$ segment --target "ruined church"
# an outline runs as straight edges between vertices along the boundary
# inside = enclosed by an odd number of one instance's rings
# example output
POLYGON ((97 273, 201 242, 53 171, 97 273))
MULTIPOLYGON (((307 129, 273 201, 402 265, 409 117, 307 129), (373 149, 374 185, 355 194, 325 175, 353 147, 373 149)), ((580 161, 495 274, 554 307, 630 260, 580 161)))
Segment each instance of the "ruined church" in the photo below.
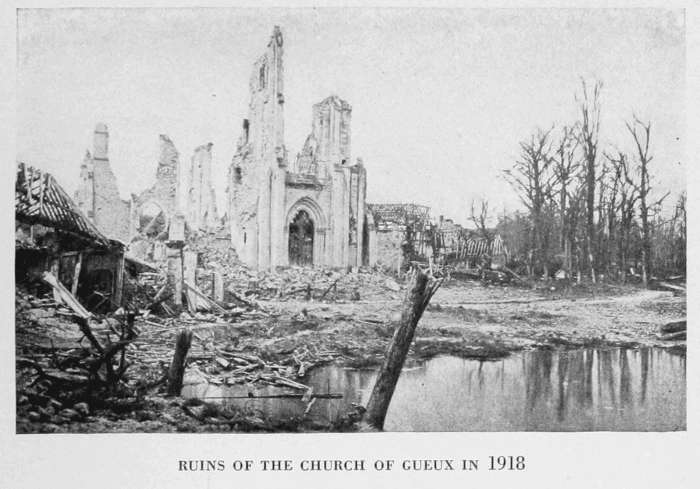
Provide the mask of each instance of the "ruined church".
POLYGON ((311 131, 301 151, 293 161, 289 160, 284 140, 284 44, 281 30, 275 26, 264 54, 255 62, 249 84, 250 101, 248 118, 243 120, 242 131, 228 174, 228 213, 232 242, 240 258, 249 266, 260 268, 293 265, 312 265, 336 267, 356 267, 368 263, 369 253, 365 211, 366 171, 360 159, 351 163, 351 105, 334 94, 313 106, 311 131))
POLYGON ((160 135, 160 153, 154 185, 127 200, 121 199, 108 156, 109 137, 107 125, 100 123, 95 128, 92 154, 88 151, 81 166, 81 181, 74 198, 82 211, 109 237, 131 245, 132 252, 155 259, 155 253, 141 250, 146 238, 177 241, 186 222, 189 237, 198 233, 220 233, 223 224, 241 261, 254 268, 265 269, 290 265, 350 268, 373 264, 370 237, 374 229, 372 215, 366 212, 366 172, 361 159, 351 162, 351 105, 334 94, 313 105, 311 130, 300 152, 290 161, 284 142, 284 96, 283 37, 279 27, 275 27, 263 55, 254 64, 249 86, 250 93, 249 116, 244 120, 236 151, 228 170, 225 220, 219 218, 213 186, 211 143, 196 147, 188 168, 182 170, 179 153, 167 135, 160 135))

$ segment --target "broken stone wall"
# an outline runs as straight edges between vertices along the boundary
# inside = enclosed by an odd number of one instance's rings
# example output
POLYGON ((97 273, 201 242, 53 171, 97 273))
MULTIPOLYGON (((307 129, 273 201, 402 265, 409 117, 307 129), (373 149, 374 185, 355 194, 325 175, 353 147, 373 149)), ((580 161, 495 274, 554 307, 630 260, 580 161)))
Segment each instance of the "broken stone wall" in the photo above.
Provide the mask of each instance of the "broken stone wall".
POLYGON ((162 211, 168 224, 179 209, 179 154, 172 141, 167 135, 160 134, 160 153, 156 175, 156 181, 154 185, 139 195, 136 200, 136 204, 140 210, 149 205, 155 205, 162 211))
POLYGON ((405 226, 395 225, 396 226, 383 227, 372 234, 372 237, 376 237, 376 241, 373 247, 373 251, 377 253, 371 258, 371 262, 381 268, 394 271, 401 266, 401 262, 403 258, 402 244, 406 238, 406 233, 405 226))
POLYGON ((212 152, 212 142, 196 148, 192 157, 189 175, 189 184, 186 213, 188 225, 192 231, 212 231, 216 229, 218 222, 215 193, 211 180, 212 152))
POLYGON ((131 220, 131 201, 121 199, 116 178, 112 170, 108 156, 109 133, 106 125, 100 123, 95 127, 93 145, 93 154, 87 153, 81 165, 80 183, 75 195, 77 205, 95 224, 106 236, 127 243, 132 235, 131 220))

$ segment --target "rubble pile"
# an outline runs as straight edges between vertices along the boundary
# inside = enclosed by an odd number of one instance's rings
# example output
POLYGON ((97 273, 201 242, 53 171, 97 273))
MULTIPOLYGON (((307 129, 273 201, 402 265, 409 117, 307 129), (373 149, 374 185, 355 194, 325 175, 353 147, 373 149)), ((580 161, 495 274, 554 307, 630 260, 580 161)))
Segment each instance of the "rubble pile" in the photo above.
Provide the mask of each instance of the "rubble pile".
POLYGON ((254 270, 242 264, 231 247, 217 245, 217 239, 210 235, 188 242, 188 249, 198 253, 197 286, 206 295, 213 296, 213 284, 212 273, 216 272, 222 275, 224 283, 224 303, 241 304, 241 299, 266 300, 282 300, 355 301, 370 297, 380 297, 388 292, 394 293, 399 292, 400 286, 391 276, 377 270, 360 268, 357 272, 350 273, 325 268, 297 267, 287 267, 274 270, 254 270))
POLYGON ((146 309, 153 303, 153 299, 157 296, 159 290, 165 285, 167 281, 165 273, 147 272, 141 272, 136 277, 125 275, 123 292, 124 302, 128 310, 141 310, 146 309))
POLYGON ((400 287, 394 280, 381 273, 362 271, 355 273, 344 273, 336 271, 314 268, 291 267, 275 272, 267 272, 247 273, 247 282, 234 281, 230 287, 238 293, 261 299, 275 299, 279 300, 294 299, 301 299, 323 301, 337 301, 360 300, 364 297, 378 297, 386 293, 388 289, 398 292, 400 287))
MULTIPOLYGON (((241 264, 230 246, 218 246, 215 235, 188 242, 185 249, 198 253, 194 287, 183 281, 183 302, 189 305, 192 293, 203 300, 195 308, 170 307, 173 295, 167 260, 140 263, 132 259, 127 265, 124 280, 122 308, 105 315, 87 311, 76 312, 77 300, 67 291, 68 302, 52 293, 42 296, 17 287, 16 299, 18 432, 99 430, 113 422, 129 431, 128 423, 154 421, 153 431, 200 431, 212 423, 230 425, 235 429, 269 429, 276 420, 261 421, 257 413, 219 411, 188 398, 200 398, 196 391, 218 386, 239 388, 249 397, 265 396, 272 388, 276 395, 311 403, 317 398, 339 393, 315 393, 304 383, 308 372, 321 365, 333 362, 356 367, 379 364, 392 332, 386 330, 386 317, 342 311, 337 308, 362 308, 362 300, 399 300, 402 287, 393 278, 380 272, 362 269, 352 273, 326 269, 290 267, 273 271, 254 271, 241 264), (184 329, 191 331, 193 340, 186 359, 184 386, 181 397, 167 398, 168 369, 173 361, 176 337, 184 329), (215 273, 224 290, 223 300, 215 300, 215 273), (156 423, 155 411, 164 410, 172 422, 156 423)), ((308 419, 284 421, 306 423, 308 419)))
POLYGON ((81 318, 73 311, 50 296, 38 297, 17 287, 16 292, 16 373, 18 426, 28 423, 39 422, 55 425, 86 419, 90 411, 90 403, 102 393, 116 394, 123 390, 122 378, 129 364, 125 360, 124 350, 136 336, 136 329, 126 318, 106 317, 81 318))

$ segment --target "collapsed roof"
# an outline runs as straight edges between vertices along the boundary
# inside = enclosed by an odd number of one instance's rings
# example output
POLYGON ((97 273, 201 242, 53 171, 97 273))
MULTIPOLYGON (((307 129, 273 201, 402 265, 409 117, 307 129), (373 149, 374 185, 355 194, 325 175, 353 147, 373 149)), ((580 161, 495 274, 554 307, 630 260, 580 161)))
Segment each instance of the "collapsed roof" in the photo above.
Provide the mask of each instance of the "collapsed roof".
POLYGON ((412 223, 421 223, 426 224, 429 219, 429 212, 430 208, 426 206, 414 204, 367 204, 368 210, 373 216, 376 224, 378 225, 391 223, 404 225, 412 223))
POLYGON ((121 242, 107 238, 80 210, 51 174, 19 162, 17 166, 17 172, 15 190, 15 215, 17 220, 26 224, 41 224, 84 239, 94 245, 106 248, 124 248, 121 242))

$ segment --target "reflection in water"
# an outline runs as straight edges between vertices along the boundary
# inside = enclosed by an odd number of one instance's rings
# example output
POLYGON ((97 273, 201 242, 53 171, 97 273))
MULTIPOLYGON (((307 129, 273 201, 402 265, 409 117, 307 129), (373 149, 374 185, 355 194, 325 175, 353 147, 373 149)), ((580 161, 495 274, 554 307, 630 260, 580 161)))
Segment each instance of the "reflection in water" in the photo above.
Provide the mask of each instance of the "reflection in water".
MULTIPOLYGON (((665 431, 686 429, 685 357, 675 356, 659 348, 636 349, 586 349, 570 351, 539 351, 524 352, 496 362, 482 362, 451 357, 437 357, 414 369, 403 369, 386 419, 385 430, 391 431, 665 431)), ((305 381, 317 393, 343 393, 343 400, 316 400, 309 414, 317 419, 332 420, 348 412, 350 403, 366 404, 376 377, 375 371, 345 369, 333 365, 312 370, 305 381)), ((307 406, 299 401, 274 399, 244 400, 247 407, 260 410, 268 416, 301 416, 307 406)), ((244 386, 197 393, 191 392, 193 396, 236 395, 246 392, 244 386)), ((268 392, 261 389, 260 394, 278 392, 273 388, 268 392)))

